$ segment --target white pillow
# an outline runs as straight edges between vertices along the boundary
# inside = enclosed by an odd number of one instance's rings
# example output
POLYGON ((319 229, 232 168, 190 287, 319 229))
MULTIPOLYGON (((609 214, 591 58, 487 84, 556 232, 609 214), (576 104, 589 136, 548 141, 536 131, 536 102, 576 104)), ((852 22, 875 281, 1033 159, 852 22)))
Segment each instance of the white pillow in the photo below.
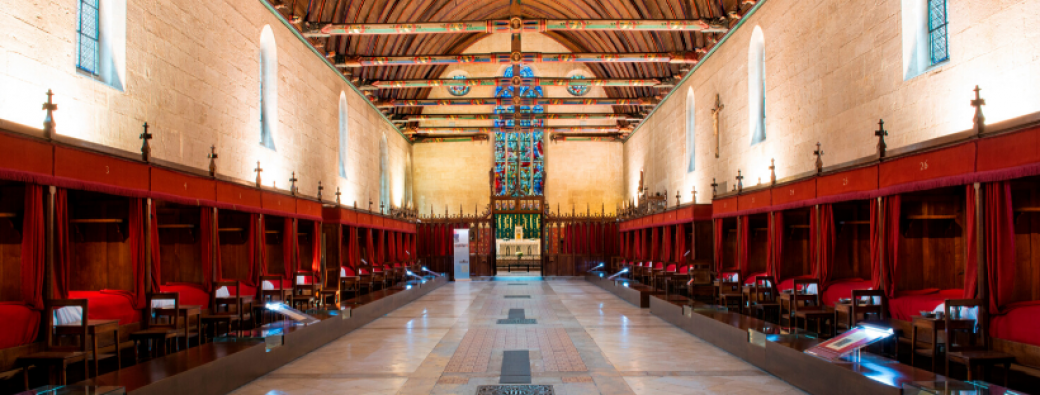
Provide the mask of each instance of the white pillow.
POLYGON ((805 287, 805 293, 811 295, 816 295, 818 292, 818 287, 816 283, 812 283, 805 287))
POLYGON ((227 286, 222 286, 216 290, 215 291, 215 297, 220 298, 229 298, 230 296, 229 290, 227 286))
POLYGON ((158 299, 156 300, 152 300, 152 308, 171 308, 175 307, 175 302, 171 299, 158 299))
POLYGON ((297 276, 296 279, 296 284, 299 285, 306 285, 307 283, 307 277, 305 276, 297 276))
POLYGON ((67 306, 54 310, 54 320, 57 325, 74 325, 79 324, 82 320, 82 308, 79 306, 67 306))
POLYGON ((345 268, 341 267, 340 276, 340 277, 344 277, 348 276, 346 274, 345 268))
POLYGON ((262 290, 273 290, 275 289, 274 285, 270 281, 266 280, 262 282, 262 290))

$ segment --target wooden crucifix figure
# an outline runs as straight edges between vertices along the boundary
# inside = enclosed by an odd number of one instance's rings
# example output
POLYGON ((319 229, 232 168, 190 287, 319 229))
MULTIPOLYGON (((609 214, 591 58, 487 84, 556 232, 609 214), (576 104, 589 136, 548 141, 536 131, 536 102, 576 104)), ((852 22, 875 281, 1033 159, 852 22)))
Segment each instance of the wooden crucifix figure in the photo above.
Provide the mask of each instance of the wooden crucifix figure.
POLYGON ((726 107, 722 104, 719 93, 716 97, 715 107, 711 109, 712 112, 714 136, 716 141, 715 153, 715 157, 718 158, 720 157, 719 151, 720 145, 720 124, 719 122, 720 112, 726 107))
POLYGON ((744 178, 741 173, 741 170, 738 169, 738 174, 736 177, 737 182, 736 189, 739 192, 743 191, 742 190, 742 179, 744 178))
POLYGON ((143 133, 138 137, 143 140, 141 151, 142 155, 142 160, 145 162, 149 162, 150 158, 151 150, 149 143, 153 136, 148 130, 149 126, 146 121, 143 126, 143 133))

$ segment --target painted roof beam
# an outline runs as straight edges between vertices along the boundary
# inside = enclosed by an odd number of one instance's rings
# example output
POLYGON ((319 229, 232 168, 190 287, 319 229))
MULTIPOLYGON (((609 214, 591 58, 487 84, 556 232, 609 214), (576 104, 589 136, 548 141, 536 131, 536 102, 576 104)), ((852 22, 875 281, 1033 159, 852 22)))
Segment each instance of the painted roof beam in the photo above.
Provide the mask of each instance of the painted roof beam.
MULTIPOLYGON (((513 86, 510 78, 468 78, 466 79, 440 79, 418 80, 372 81, 358 89, 368 91, 382 89, 395 89, 441 87, 508 86, 513 86)), ((522 78, 521 86, 599 86, 606 87, 657 86, 662 85, 662 81, 658 79, 583 79, 533 77, 535 78, 522 78)))
POLYGON ((581 19, 524 19, 515 17, 511 19, 500 19, 476 21, 407 23, 320 24, 308 24, 303 31, 304 37, 315 38, 346 35, 393 35, 438 34, 491 33, 543 33, 553 31, 679 31, 713 33, 725 33, 729 30, 724 21, 711 21, 706 19, 676 20, 612 19, 593 20, 581 19))
MULTIPOLYGON (((550 120, 615 120, 638 121, 642 119, 642 115, 634 114, 604 113, 525 113, 519 119, 550 120)), ((404 115, 405 119, 393 120, 396 123, 404 123, 414 121, 445 120, 453 121, 484 120, 508 120, 516 118, 512 113, 505 113, 501 114, 414 114, 404 115)))
POLYGON ((661 53, 649 52, 625 53, 534 53, 530 52, 469 54, 459 55, 403 56, 377 56, 349 57, 334 65, 339 68, 386 66, 471 64, 556 63, 658 63, 685 64, 696 64, 699 60, 701 49, 694 52, 661 53))

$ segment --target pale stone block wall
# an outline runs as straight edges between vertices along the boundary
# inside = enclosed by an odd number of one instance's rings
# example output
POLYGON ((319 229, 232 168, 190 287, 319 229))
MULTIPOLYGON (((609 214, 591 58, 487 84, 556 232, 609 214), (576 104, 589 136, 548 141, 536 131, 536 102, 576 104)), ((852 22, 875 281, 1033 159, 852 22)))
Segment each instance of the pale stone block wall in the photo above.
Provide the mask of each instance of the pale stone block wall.
POLYGON ((624 195, 630 202, 635 196, 641 169, 652 193, 667 190, 673 202, 676 188, 682 191, 682 202, 688 202, 695 186, 698 202, 710 202, 712 177, 733 187, 738 168, 743 171, 745 186, 769 181, 769 159, 775 159, 777 177, 782 178, 814 170, 814 145, 819 141, 823 145, 825 166, 874 155, 877 141, 873 133, 882 117, 889 132, 889 150, 972 128, 972 89, 979 84, 987 104, 984 110, 989 123, 1040 111, 1040 48, 1035 45, 1040 35, 1040 2, 998 0, 948 1, 950 60, 905 82, 902 74, 901 0, 838 2, 822 0, 768 0, 701 64, 633 135, 624 146, 624 195), (766 141, 751 147, 748 120, 748 51, 750 38, 755 25, 764 31, 766 60, 766 141), (684 160, 686 91, 692 86, 695 97, 697 171, 687 174, 684 160), (716 160, 711 111, 718 93, 725 107, 721 114, 721 157, 716 160))
POLYGON ((139 150, 141 125, 148 121, 154 134, 153 157, 201 169, 208 169, 209 146, 215 145, 219 154, 218 172, 244 180, 254 180, 256 161, 262 161, 264 185, 287 189, 291 172, 296 171, 301 192, 313 196, 321 179, 328 200, 339 186, 344 203, 366 205, 370 197, 379 206, 379 142, 382 135, 387 136, 390 166, 391 201, 400 206, 408 196, 410 145, 388 122, 284 25, 260 0, 229 0, 127 1, 126 78, 121 92, 80 73, 76 70, 78 0, 47 0, 38 2, 13 2, 0 8, 0 70, 0 118, 40 128, 45 114, 39 109, 48 88, 55 91, 57 131, 61 134, 133 152, 139 150), (270 24, 278 47, 279 123, 274 137, 276 152, 259 145, 259 46, 261 29, 270 24), (349 152, 346 179, 338 176, 338 99, 345 90, 349 109, 349 152))

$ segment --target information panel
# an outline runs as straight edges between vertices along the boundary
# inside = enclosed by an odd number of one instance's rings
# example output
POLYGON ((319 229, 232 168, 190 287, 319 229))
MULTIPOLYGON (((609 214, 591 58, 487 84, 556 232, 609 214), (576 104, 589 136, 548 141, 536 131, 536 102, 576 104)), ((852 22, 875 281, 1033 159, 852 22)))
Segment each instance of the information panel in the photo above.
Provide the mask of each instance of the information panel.
POLYGON ((469 248, 469 229, 455 229, 453 241, 454 257, 454 277, 455 281, 469 281, 470 265, 469 259, 470 255, 469 248))

